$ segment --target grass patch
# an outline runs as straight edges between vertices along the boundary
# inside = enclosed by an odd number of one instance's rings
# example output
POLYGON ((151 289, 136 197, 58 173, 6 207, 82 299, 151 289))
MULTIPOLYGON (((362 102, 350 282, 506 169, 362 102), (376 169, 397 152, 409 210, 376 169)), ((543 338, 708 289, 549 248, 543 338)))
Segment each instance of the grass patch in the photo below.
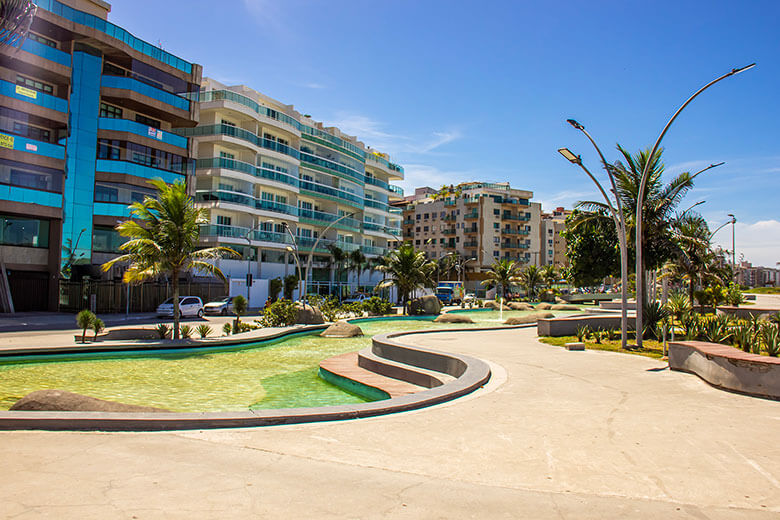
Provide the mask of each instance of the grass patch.
MULTIPOLYGON (((645 339, 643 342, 643 348, 631 350, 622 349, 620 338, 611 341, 604 339, 599 345, 595 341, 591 339, 584 341, 587 350, 599 350, 617 352, 644 356, 659 359, 663 357, 663 343, 658 341, 645 339)), ((551 345, 563 347, 567 343, 577 342, 577 336, 572 336, 552 337, 546 336, 537 338, 541 342, 551 345)))
POLYGON ((748 293, 761 294, 780 294, 780 287, 759 287, 755 288, 752 288, 742 292, 748 293))

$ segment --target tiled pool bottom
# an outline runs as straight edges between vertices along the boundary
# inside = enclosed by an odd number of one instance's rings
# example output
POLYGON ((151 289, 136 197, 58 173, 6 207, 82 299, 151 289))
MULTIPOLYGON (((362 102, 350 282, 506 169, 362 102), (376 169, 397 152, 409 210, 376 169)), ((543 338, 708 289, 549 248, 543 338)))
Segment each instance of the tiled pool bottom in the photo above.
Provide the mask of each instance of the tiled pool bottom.
MULTIPOLYGON (((429 320, 410 319, 366 320, 358 323, 365 333, 364 337, 343 339, 322 338, 317 335, 298 335, 274 344, 223 353, 153 354, 143 356, 88 359, 73 356, 71 360, 0 365, 0 409, 6 410, 23 396, 35 390, 58 389, 124 403, 156 407, 183 412, 236 411, 251 409, 327 406, 365 402, 362 398, 344 391, 318 378, 318 365, 321 360, 332 356, 365 348, 371 345, 371 337, 382 333, 436 328, 443 329, 476 326, 498 326, 498 312, 488 311, 466 313, 476 321, 475 325, 433 323, 429 320)), ((504 312, 505 317, 523 312, 504 312)))

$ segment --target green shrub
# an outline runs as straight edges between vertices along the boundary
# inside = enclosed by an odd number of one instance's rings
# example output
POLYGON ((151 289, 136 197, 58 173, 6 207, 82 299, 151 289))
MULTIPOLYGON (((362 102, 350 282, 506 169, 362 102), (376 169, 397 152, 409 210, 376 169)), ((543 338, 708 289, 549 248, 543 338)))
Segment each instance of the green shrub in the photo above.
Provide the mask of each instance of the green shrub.
POLYGON ((309 299, 310 306, 311 305, 318 308, 322 313, 326 321, 332 322, 338 320, 340 311, 340 305, 337 299, 332 296, 328 296, 324 297, 319 295, 312 295, 309 299))
POLYGON ((169 326, 166 324, 162 323, 157 325, 155 329, 158 334, 159 339, 165 339, 170 331, 171 330, 169 326))
POLYGON ((283 283, 280 277, 270 279, 269 284, 269 299, 271 303, 277 301, 279 294, 283 287, 283 283))
POLYGON ((590 330, 588 326, 579 326, 578 328, 577 326, 575 333, 579 342, 584 342, 587 338, 589 335, 589 330, 590 330))
POLYGON ((266 307, 262 321, 264 326, 271 327, 289 326, 294 325, 297 319, 297 309, 294 303, 287 299, 281 299, 266 307))
POLYGON ((744 302, 744 298, 743 294, 738 285, 732 282, 730 283, 726 292, 726 304, 733 306, 738 306, 744 302))
POLYGON ((749 324, 745 323, 740 325, 734 329, 733 334, 735 347, 736 346, 746 352, 750 352, 754 337, 753 330, 749 324))
POLYGON ((682 320, 683 332, 685 339, 689 341, 698 339, 702 330, 701 318, 695 313, 691 312, 684 316, 682 320))
POLYGON ((94 332, 94 337, 93 341, 97 341, 97 338, 98 334, 104 330, 105 326, 104 322, 99 318, 95 317, 92 322, 91 326, 94 332))
POLYGON ((691 311, 691 303, 687 295, 681 291, 676 291, 671 294, 667 302, 666 307, 667 311, 678 320, 682 320, 683 316, 691 311))
POLYGON ((369 316, 383 316, 391 313, 392 309, 392 304, 388 301, 376 296, 374 296, 362 302, 362 310, 368 313, 369 316))
POLYGON ((92 324, 96 317, 91 311, 85 309, 81 311, 77 314, 76 319, 77 324, 82 330, 82 343, 86 343, 86 333, 87 329, 91 328, 92 324))
POLYGON ((196 329, 196 330, 199 335, 201 339, 205 339, 212 331, 211 327, 205 324, 200 324, 196 329))
POLYGON ((184 324, 186 325, 181 325, 179 330, 181 338, 186 339, 187 339, 191 338, 193 331, 192 327, 188 325, 184 324))
POLYGON ((293 274, 284 277, 283 286, 284 299, 288 300, 292 300, 294 292, 298 284, 299 280, 298 276, 293 274))
POLYGON ((669 315, 669 311, 657 301, 647 302, 643 309, 644 331, 643 338, 648 332, 652 333, 655 339, 660 339, 660 334, 658 328, 659 323, 665 320, 669 315))
POLYGON ((236 317, 233 325, 234 333, 238 333, 240 330, 240 317, 246 313, 248 304, 246 298, 240 295, 234 297, 233 302, 233 311, 236 317))
POLYGON ((725 343, 730 338, 732 334, 729 328, 729 322, 728 317, 724 316, 719 317, 713 317, 704 321, 702 329, 703 337, 706 341, 713 343, 725 343))
POLYGON ((606 337, 608 341, 612 341, 616 338, 617 332, 615 329, 610 328, 605 330, 606 337))
POLYGON ((780 325, 780 311, 777 312, 769 314, 768 319, 771 322, 775 324, 780 325))
POLYGON ((223 325, 222 330, 223 332, 226 336, 231 334, 232 330, 232 327, 230 323, 229 322, 224 324, 223 325))
POLYGON ((764 344, 764 348, 768 355, 772 357, 777 357, 780 352, 780 326, 774 324, 766 323, 761 327, 761 334, 764 344))
POLYGON ((605 337, 605 331, 601 328, 598 329, 598 330, 594 332, 594 337, 596 345, 597 344, 601 344, 602 342, 602 338, 605 337))

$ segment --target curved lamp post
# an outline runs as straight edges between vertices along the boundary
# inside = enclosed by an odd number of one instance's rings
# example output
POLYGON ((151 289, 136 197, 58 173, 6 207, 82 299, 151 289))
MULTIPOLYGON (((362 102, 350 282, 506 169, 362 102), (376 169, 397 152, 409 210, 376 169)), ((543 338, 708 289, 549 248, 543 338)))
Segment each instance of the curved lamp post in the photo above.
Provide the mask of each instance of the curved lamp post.
POLYGON ((744 67, 733 69, 729 72, 713 80, 699 89, 683 103, 666 124, 649 154, 641 176, 637 199, 635 223, 636 221, 636 273, 637 277, 636 292, 637 309, 636 316, 636 332, 637 346, 642 347, 643 321, 644 277, 643 272, 644 268, 643 257, 643 232, 642 228, 643 206, 650 165, 651 165, 662 140, 671 125, 682 111, 700 94, 711 86, 724 79, 754 67, 755 63, 744 67))
POLYGON ((354 212, 343 215, 336 219, 327 226, 325 228, 320 234, 311 249, 308 257, 306 271, 304 287, 304 292, 306 292, 311 274, 314 253, 321 239, 329 229, 330 229, 337 223, 342 220, 346 218, 350 218, 356 215, 359 211, 354 212))
POLYGON ((603 196, 609 208, 618 233, 621 262, 621 344, 623 349, 627 349, 628 323, 628 256, 625 218, 620 197, 619 197, 611 165, 608 164, 603 154, 591 136, 580 123, 573 119, 566 119, 569 124, 584 134, 595 148, 608 175, 612 188, 612 192, 615 196, 615 207, 613 207, 611 201, 606 192, 598 181, 584 166, 579 156, 572 160, 573 154, 566 149, 560 149, 560 153, 571 162, 580 166, 596 184, 603 196), (568 155, 561 151, 566 150, 568 155))

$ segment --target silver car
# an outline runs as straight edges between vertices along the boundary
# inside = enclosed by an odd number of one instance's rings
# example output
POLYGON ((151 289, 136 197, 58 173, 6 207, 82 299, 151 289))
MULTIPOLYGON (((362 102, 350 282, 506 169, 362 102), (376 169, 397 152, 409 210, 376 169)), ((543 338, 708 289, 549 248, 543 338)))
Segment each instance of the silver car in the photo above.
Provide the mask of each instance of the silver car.
POLYGON ((226 315, 233 312, 233 297, 227 297, 220 300, 215 301, 205 304, 204 309, 205 314, 215 314, 226 315))
MULTIPOLYGON (((179 301, 180 317, 196 317, 201 318, 204 313, 204 307, 202 301, 199 297, 189 296, 180 296, 179 301)), ((169 298, 157 307, 156 314, 160 317, 173 317, 173 298, 169 298)))

